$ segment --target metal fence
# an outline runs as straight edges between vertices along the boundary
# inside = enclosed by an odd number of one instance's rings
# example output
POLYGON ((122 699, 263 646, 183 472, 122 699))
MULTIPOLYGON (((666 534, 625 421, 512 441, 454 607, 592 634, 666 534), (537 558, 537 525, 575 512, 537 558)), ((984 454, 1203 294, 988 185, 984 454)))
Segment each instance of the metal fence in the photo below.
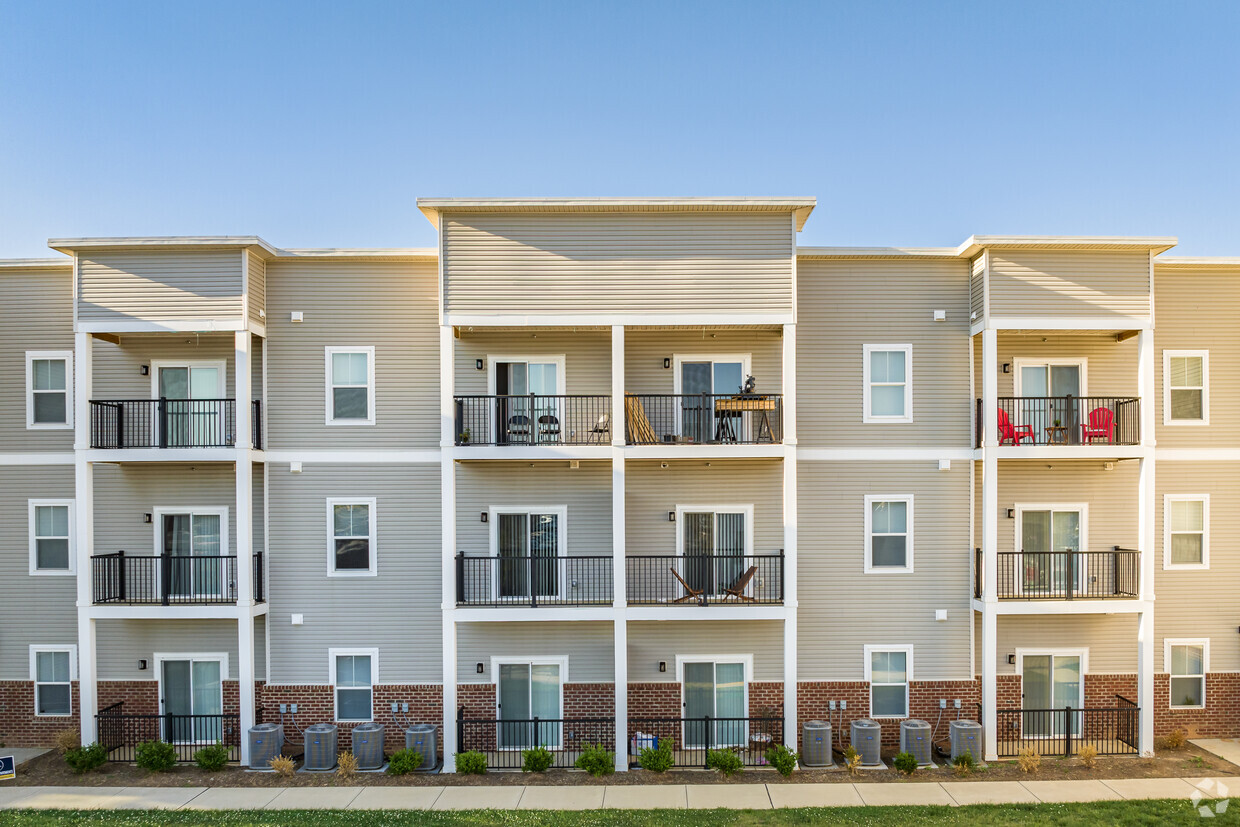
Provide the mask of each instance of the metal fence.
MULTIPOLYGON (((237 602, 237 559, 235 555, 215 556, 134 555, 120 552, 91 556, 92 601, 96 604, 150 604, 173 605, 231 604, 237 602)), ((263 557, 262 552, 253 554, 253 569, 255 600, 262 602, 264 597, 263 557)))
POLYGON ((782 394, 747 395, 725 394, 635 394, 626 396, 626 439, 628 444, 657 444, 672 443, 695 444, 757 444, 782 442, 782 394))
POLYGON ((172 744, 176 751, 178 761, 184 763, 192 762, 194 753, 205 746, 221 743, 229 749, 231 761, 240 761, 240 717, 237 713, 214 715, 194 715, 126 713, 122 701, 100 710, 96 716, 98 742, 107 750, 109 761, 132 762, 136 759, 136 748, 138 744, 149 741, 164 741, 172 744))
MULTIPOLYGON (((1141 560, 1139 551, 1115 547, 1112 551, 1092 552, 1063 551, 1059 552, 1003 552, 996 555, 996 587, 998 599, 1013 600, 1133 599, 1139 596, 1141 560)), ((982 555, 977 556, 975 596, 981 597, 983 586, 982 555)))
POLYGON ((726 750, 736 753, 744 766, 754 767, 767 766, 766 752, 774 745, 784 743, 784 722, 782 717, 766 717, 720 718, 705 716, 700 718, 664 717, 629 718, 627 744, 630 766, 638 766, 641 748, 653 748, 670 741, 674 765, 679 768, 705 768, 710 750, 726 750))
POLYGON ((560 606, 611 605, 613 556, 468 556, 461 552, 456 559, 457 605, 482 607, 521 606, 527 607, 560 606))
POLYGON ((529 395, 480 395, 455 397, 456 423, 456 445, 609 445, 611 441, 611 397, 606 395, 529 395))
MULTIPOLYGON (((232 399, 142 399, 129 400, 91 401, 91 447, 99 449, 132 448, 192 448, 231 447, 236 444, 235 422, 236 401, 232 399)), ((262 419, 261 402, 255 399, 252 403, 252 447, 262 448, 262 419)))
POLYGON ((612 752, 616 750, 615 717, 541 719, 537 717, 519 720, 468 719, 458 712, 458 752, 475 751, 486 755, 488 769, 520 770, 523 762, 522 751, 538 746, 546 747, 553 755, 555 768, 572 768, 586 746, 600 745, 612 752))
POLYGON ((632 555, 626 557, 626 580, 627 602, 631 605, 687 605, 740 604, 761 605, 782 604, 784 599, 784 557, 782 549, 778 553, 757 555, 632 555))
MULTIPOLYGON (((1003 445, 1080 445, 1084 444, 1135 445, 1140 444, 1140 399, 1124 397, 1080 397, 1068 395, 1060 397, 998 397, 998 444, 1003 445)), ((985 416, 982 399, 976 399, 975 430, 978 448, 983 445, 985 416)))
POLYGON ((1116 706, 1108 708, 1074 708, 1068 705, 1061 709, 997 709, 997 749, 1000 757, 1011 757, 1031 748, 1041 756, 1070 756, 1086 745, 1093 746, 1100 755, 1125 755, 1138 753, 1139 708, 1129 700, 1116 696, 1116 706))

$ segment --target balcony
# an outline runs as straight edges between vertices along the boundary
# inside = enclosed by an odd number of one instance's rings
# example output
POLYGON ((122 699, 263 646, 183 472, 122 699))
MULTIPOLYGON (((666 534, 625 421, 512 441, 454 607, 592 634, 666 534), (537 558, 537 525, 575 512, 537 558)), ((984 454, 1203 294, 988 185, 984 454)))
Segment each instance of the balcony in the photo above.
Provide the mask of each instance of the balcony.
MULTIPOLYGON (((91 401, 91 447, 98 449, 137 448, 209 448, 232 447, 236 446, 236 399, 143 399, 131 400, 91 401)), ((261 401, 252 401, 252 448, 262 448, 261 401)))
POLYGON ((626 442, 631 445, 695 444, 773 444, 782 442, 782 394, 628 394, 625 401, 626 442))
POLYGON ((177 763, 191 763, 195 752, 207 745, 219 743, 228 749, 230 761, 238 761, 240 757, 240 717, 238 713, 213 714, 177 714, 131 713, 125 711, 125 701, 120 701, 102 709, 96 715, 98 741, 106 750, 109 761, 127 763, 135 761, 137 745, 148 741, 161 740, 174 745, 177 763))
MULTIPOLYGON (((99 605, 204 605, 235 604, 237 600, 237 559, 236 555, 220 556, 129 555, 124 551, 91 556, 91 568, 93 603, 99 605)), ((264 603, 263 554, 257 552, 253 557, 254 600, 264 603)))
POLYGON ((1065 707, 1057 709, 997 709, 997 752, 1000 757, 1014 757, 1030 749, 1042 757, 1070 757, 1084 746, 1093 746, 1099 755, 1134 755, 1138 753, 1138 741, 1140 709, 1134 702, 1117 695, 1110 707, 1086 708, 1065 707))
MULTIPOLYGON (((1101 445, 1131 446, 1140 444, 1140 399, 1128 397, 998 397, 998 442, 1000 446, 1057 446, 1101 445)), ((977 440, 976 447, 983 446, 985 413, 982 399, 977 399, 975 412, 977 440)))
MULTIPOLYGON (((1004 552, 997 554, 996 587, 998 600, 1051 600, 1055 601, 1137 599, 1139 595, 1141 560, 1139 551, 1117 547, 1110 551, 1092 552, 1004 552)), ((974 596, 980 600, 983 596, 983 552, 976 548, 974 596)))
POLYGON ((466 556, 462 551, 456 558, 457 606, 477 607, 599 606, 612 604, 612 573, 613 559, 611 555, 569 556, 466 556))
POLYGON ((580 445, 609 445, 611 441, 611 397, 606 395, 506 395, 455 396, 456 424, 455 445, 504 445, 527 446, 580 445))

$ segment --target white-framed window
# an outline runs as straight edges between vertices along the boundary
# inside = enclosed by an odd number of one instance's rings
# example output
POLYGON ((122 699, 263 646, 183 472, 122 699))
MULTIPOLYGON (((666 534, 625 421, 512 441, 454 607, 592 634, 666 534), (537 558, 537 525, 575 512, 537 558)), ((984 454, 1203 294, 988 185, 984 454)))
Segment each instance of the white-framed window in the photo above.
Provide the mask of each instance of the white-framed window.
POLYGON ((1206 700, 1206 685, 1205 676, 1208 670, 1209 654, 1209 639, 1171 639, 1164 639, 1164 662, 1170 677, 1169 704, 1171 708, 1204 708, 1206 700))
POLYGON ((334 690, 335 720, 346 722, 367 722, 373 720, 373 687, 378 681, 378 662, 379 650, 375 648, 353 649, 334 649, 328 649, 330 682, 334 690))
POLYGON ((498 562, 492 582, 492 598, 502 603, 525 602, 532 597, 551 598, 560 596, 565 592, 567 572, 563 558, 567 555, 567 505, 548 506, 492 506, 488 512, 490 553, 498 562))
POLYGON ((40 716, 70 716, 72 712, 72 682, 77 679, 77 645, 52 646, 30 645, 29 650, 31 680, 34 684, 35 715, 40 716))
POLYGON ((904 718, 909 716, 909 685, 913 678, 913 645, 864 645, 865 679, 870 685, 870 717, 904 718))
POLYGON ((1169 495, 1164 496, 1164 569, 1209 569, 1209 507, 1210 499, 1208 494, 1186 495, 1169 495))
POLYGON ((911 367, 912 344, 867 344, 863 346, 864 382, 863 422, 868 423, 908 423, 913 421, 911 367))
POLYGON ((864 499, 865 505, 865 573, 909 573, 914 571, 913 556, 914 495, 866 495, 864 499))
POLYGON ((541 745, 555 750, 562 746, 563 687, 568 675, 568 657, 491 657, 491 672, 496 689, 496 720, 503 722, 498 733, 497 746, 502 749, 525 749, 541 745), (536 732, 533 721, 539 719, 536 732))
POLYGON ((377 574, 377 503, 375 498, 329 498, 327 502, 328 564, 328 576, 373 576, 377 574))
POLYGON ((29 547, 29 573, 33 575, 71 575, 75 573, 74 524, 74 500, 30 499, 28 503, 29 547))
POLYGON ((27 429, 71 429, 73 425, 73 351, 26 351, 26 373, 27 429))
POLYGON ((375 348, 371 346, 358 347, 325 347, 326 394, 326 425, 375 425, 375 348))
POLYGON ((1165 350, 1163 354, 1164 368, 1164 425, 1209 425, 1209 352, 1205 350, 1165 350))

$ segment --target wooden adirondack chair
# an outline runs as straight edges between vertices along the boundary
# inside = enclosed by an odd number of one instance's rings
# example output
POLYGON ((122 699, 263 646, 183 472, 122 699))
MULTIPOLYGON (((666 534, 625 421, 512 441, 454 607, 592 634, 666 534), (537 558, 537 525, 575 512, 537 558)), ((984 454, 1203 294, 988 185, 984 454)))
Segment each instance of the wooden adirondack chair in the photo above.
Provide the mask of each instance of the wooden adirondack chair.
POLYGON ((755 575, 757 570, 757 566, 750 566, 747 570, 742 573, 730 586, 725 588, 725 593, 742 601, 749 601, 754 602, 754 598, 743 593, 755 575))
POLYGON ((684 595, 674 600, 673 603, 678 603, 693 600, 702 600, 704 592, 702 589, 695 589, 687 583, 675 569, 674 567, 670 567, 669 569, 676 580, 678 581, 685 591, 684 595))

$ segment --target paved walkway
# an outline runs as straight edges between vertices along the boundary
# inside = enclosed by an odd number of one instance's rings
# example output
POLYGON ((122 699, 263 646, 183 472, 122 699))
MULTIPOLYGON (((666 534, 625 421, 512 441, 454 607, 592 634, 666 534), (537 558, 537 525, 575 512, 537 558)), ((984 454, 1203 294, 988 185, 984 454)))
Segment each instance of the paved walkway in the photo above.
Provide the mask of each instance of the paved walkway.
POLYGON ((569 786, 526 786, 221 788, 115 787, 0 787, 0 808, 79 809, 410 809, 429 810, 492 809, 553 810, 638 809, 766 809, 792 807, 887 805, 948 805, 1062 802, 1165 798, 1188 799, 1198 792, 1208 798, 1240 795, 1240 777, 1229 778, 963 782, 786 784, 569 786))

